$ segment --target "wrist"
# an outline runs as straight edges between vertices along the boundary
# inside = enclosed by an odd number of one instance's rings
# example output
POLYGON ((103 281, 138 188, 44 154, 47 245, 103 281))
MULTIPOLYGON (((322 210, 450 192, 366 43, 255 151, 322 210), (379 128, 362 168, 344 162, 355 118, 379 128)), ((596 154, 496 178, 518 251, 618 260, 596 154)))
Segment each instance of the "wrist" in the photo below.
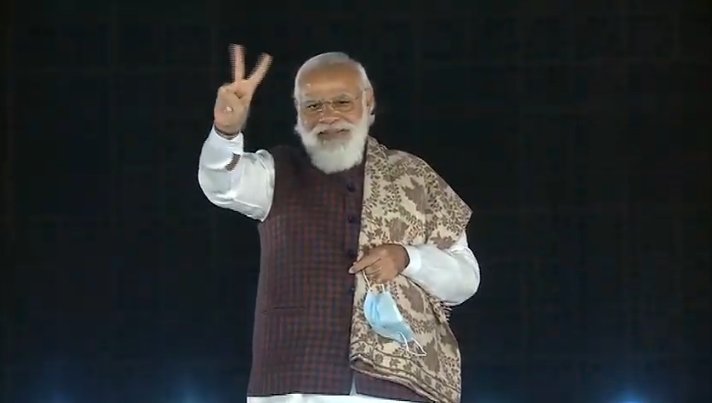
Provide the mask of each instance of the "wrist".
POLYGON ((412 245, 403 245, 404 248, 408 257, 407 264, 401 273, 402 275, 410 277, 410 276, 415 275, 420 271, 422 264, 422 257, 417 247, 412 245))
POLYGON ((402 261, 403 263, 400 268, 398 273, 402 273, 410 264, 410 257, 407 249, 403 245, 397 244, 399 248, 402 257, 402 261))
POLYGON ((238 130, 227 128, 222 128, 214 124, 214 128, 216 133, 222 137, 229 139, 231 139, 237 136, 240 132, 239 128, 238 130))

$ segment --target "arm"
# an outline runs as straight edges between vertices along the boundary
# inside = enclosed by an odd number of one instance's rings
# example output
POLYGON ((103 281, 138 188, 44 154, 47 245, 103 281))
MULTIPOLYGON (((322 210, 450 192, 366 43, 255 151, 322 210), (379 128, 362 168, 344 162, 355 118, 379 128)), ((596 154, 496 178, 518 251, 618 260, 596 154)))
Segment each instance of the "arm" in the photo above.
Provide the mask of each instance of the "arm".
POLYGON ((405 246, 409 259, 409 263, 402 273, 432 295, 452 306, 461 304, 474 295, 479 287, 480 281, 480 270, 478 262, 468 245, 466 234, 463 234, 459 240, 447 250, 442 250, 433 245, 427 244, 415 246, 405 246))
POLYGON ((236 211, 254 219, 262 221, 266 218, 271 207, 274 189, 275 170, 273 156, 265 150, 260 150, 255 153, 244 152, 244 138, 242 133, 230 138, 221 136, 213 127, 202 148, 199 161, 198 181, 203 192, 210 202, 220 207, 236 211))

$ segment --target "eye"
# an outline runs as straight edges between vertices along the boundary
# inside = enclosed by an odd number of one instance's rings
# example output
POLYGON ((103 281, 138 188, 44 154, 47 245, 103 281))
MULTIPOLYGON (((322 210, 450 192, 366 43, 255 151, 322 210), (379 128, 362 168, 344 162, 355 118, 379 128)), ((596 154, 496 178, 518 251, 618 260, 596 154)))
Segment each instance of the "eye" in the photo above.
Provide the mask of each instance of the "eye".
POLYGON ((318 103, 308 103, 305 105, 305 109, 309 111, 315 111, 319 110, 320 106, 320 104, 318 103))
POLYGON ((351 101, 349 100, 336 100, 335 99, 334 104, 336 107, 341 109, 350 107, 351 105, 351 101))

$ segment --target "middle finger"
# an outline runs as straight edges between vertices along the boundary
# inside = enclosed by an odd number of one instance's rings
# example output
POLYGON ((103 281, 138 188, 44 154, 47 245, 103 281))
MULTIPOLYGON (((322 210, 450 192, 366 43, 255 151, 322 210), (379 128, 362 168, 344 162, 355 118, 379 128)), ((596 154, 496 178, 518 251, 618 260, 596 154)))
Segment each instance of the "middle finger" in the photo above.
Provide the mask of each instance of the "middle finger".
POLYGON ((367 266, 364 270, 367 275, 370 275, 378 273, 381 269, 377 264, 374 264, 367 266))

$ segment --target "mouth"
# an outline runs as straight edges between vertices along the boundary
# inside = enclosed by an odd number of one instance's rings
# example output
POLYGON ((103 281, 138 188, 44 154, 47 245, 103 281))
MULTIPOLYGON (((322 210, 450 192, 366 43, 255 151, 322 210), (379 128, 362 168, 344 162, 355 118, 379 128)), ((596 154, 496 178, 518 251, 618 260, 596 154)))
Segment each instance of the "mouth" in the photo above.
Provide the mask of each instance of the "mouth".
POLYGON ((332 137, 344 135, 349 133, 349 129, 329 129, 321 131, 317 134, 321 137, 332 137))

